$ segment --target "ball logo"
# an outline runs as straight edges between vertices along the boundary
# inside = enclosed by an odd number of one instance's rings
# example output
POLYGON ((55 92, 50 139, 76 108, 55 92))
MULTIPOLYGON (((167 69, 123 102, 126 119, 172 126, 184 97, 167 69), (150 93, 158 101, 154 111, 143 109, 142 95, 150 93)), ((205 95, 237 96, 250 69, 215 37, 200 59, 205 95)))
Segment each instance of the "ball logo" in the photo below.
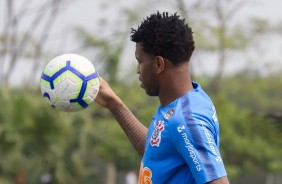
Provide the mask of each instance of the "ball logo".
POLYGON ((161 140, 161 134, 164 129, 164 121, 157 121, 159 122, 155 123, 155 128, 152 134, 150 141, 151 146, 155 146, 159 147, 161 140))

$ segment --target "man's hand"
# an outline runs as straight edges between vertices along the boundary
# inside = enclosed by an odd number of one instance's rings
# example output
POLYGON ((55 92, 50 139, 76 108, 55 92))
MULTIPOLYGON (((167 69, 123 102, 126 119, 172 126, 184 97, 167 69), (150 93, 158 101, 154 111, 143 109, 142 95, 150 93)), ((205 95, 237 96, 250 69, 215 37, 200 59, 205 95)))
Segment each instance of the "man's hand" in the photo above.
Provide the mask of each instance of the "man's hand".
POLYGON ((95 102, 100 105, 109 109, 110 110, 115 106, 120 103, 121 103, 121 100, 119 98, 113 91, 106 81, 101 77, 100 78, 100 88, 97 97, 95 98, 95 102))

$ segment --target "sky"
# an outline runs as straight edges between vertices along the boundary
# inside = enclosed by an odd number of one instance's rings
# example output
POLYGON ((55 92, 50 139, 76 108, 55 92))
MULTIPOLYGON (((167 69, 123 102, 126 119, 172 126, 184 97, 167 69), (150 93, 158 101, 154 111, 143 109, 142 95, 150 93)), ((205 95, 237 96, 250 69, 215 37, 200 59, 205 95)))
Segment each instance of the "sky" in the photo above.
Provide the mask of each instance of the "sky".
MULTIPOLYGON (((137 4, 139 9, 135 12, 143 11, 145 16, 157 10, 175 12, 175 9, 169 4, 161 3, 164 5, 160 5, 155 2, 148 3, 145 7, 140 5, 140 1, 134 0, 119 0, 109 3, 102 0, 81 0, 65 4, 57 18, 47 42, 45 50, 50 49, 51 54, 53 50, 57 50, 55 54, 75 52, 93 60, 93 53, 79 49, 79 45, 77 42, 77 36, 71 30, 76 26, 84 27, 86 29, 100 34, 109 35, 113 34, 113 31, 128 31, 118 24, 124 22, 123 17, 120 17, 120 7, 134 8, 137 4), (108 22, 106 27, 102 21, 103 19, 108 22)), ((265 39, 267 43, 267 49, 262 46, 261 50, 268 53, 263 55, 263 62, 254 61, 258 58, 257 53, 249 54, 253 61, 246 66, 243 60, 240 56, 232 56, 232 59, 237 61, 235 62, 230 62, 226 67, 226 72, 231 73, 241 69, 247 67, 252 68, 263 67, 268 64, 269 61, 276 62, 277 65, 282 67, 282 36, 276 35, 275 36, 269 35, 265 39), (236 69, 235 71, 234 70, 234 65, 236 69)), ((239 22, 243 22, 251 17, 257 17, 266 19, 273 24, 275 24, 282 21, 282 13, 281 9, 282 5, 282 0, 249 0, 244 7, 240 10, 240 14, 233 19, 234 23, 239 22)), ((195 72, 199 74, 212 74, 215 70, 217 63, 217 57, 210 55, 196 55, 195 58, 200 61, 195 64, 195 72), (208 65, 202 63, 210 60, 208 65)), ((126 51, 123 55, 123 61, 121 68, 134 65, 131 61, 134 61, 134 51, 135 45, 129 42, 126 46, 126 51)), ((21 75, 23 80, 31 72, 28 68, 29 62, 24 60, 16 69, 21 75), (25 70, 22 69, 25 64, 25 70)), ((2 28, 5 24, 4 19, 4 15, 6 4, 6 0, 0 0, 0 24, 2 28)), ((21 27, 22 30, 30 29, 30 22, 32 18, 32 6, 28 15, 26 16, 21 27)), ((20 10, 20 6, 28 0, 17 0, 13 2, 20 10)), ((18 73, 12 77, 13 84, 17 85, 21 83, 18 79, 18 73)), ((99 68, 99 61, 92 61, 97 68, 99 68)), ((44 1, 33 1, 33 7, 36 7, 36 2, 40 3, 44 1)), ((213 0, 205 0, 204 3, 211 3, 213 0)), ((56 55, 50 54, 50 60, 56 55)), ((40 78, 40 72, 34 76, 40 78)), ((141 21, 142 13, 138 12, 141 21)), ((45 61, 41 68, 49 61, 45 61)), ((191 1, 185 0, 183 1, 187 3, 191 1)), ((3 30, 1 27, 0 32, 3 30)))

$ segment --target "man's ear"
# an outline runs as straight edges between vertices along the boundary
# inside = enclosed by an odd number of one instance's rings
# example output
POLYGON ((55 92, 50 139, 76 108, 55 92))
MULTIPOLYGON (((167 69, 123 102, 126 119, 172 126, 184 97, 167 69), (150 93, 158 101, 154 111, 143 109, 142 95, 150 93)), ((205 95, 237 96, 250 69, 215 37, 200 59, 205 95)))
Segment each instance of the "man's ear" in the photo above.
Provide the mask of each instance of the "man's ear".
POLYGON ((155 63, 157 68, 157 72, 158 74, 162 73, 165 69, 166 66, 164 65, 166 64, 163 57, 159 56, 156 56, 155 59, 155 63))

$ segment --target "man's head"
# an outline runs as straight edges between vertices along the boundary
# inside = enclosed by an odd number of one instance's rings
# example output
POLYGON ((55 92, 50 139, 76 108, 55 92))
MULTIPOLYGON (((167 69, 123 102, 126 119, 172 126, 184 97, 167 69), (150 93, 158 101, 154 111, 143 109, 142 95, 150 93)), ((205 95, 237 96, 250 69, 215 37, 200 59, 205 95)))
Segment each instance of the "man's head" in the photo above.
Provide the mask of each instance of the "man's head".
POLYGON ((160 56, 168 60, 173 64, 176 65, 183 62, 188 62, 195 48, 191 28, 185 23, 185 19, 180 19, 179 15, 175 14, 170 14, 166 12, 162 14, 158 12, 151 15, 145 19, 143 21, 137 30, 132 29, 131 34, 132 32, 131 39, 133 42, 140 43, 146 53, 151 54, 155 56, 160 56))

